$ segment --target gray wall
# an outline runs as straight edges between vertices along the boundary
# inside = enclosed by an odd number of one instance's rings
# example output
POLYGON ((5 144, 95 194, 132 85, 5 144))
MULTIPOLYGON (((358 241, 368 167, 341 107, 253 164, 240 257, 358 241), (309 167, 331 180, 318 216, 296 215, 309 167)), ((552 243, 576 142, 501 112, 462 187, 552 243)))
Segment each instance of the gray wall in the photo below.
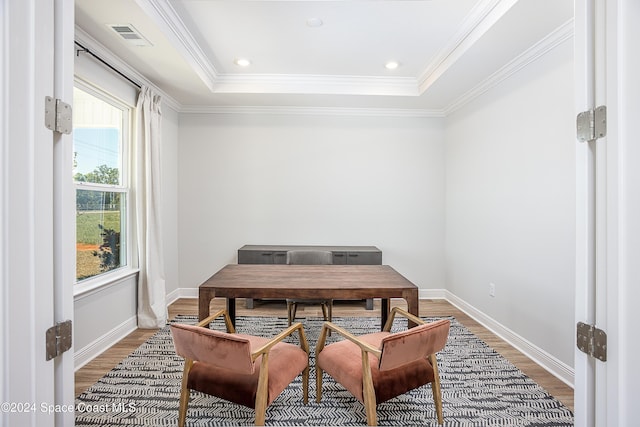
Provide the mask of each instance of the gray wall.
POLYGON ((573 367, 573 335, 575 268, 575 147, 572 44, 569 40, 446 119, 446 289, 495 320, 567 364, 573 367), (496 285, 495 297, 489 297, 489 282, 496 285))
POLYGON ((443 119, 359 117, 349 116, 180 114, 179 171, 179 258, 181 287, 196 287, 225 264, 236 262, 238 248, 245 244, 297 244, 376 245, 383 251, 383 262, 391 265, 419 286, 425 288, 442 288, 444 284, 444 168, 443 119))

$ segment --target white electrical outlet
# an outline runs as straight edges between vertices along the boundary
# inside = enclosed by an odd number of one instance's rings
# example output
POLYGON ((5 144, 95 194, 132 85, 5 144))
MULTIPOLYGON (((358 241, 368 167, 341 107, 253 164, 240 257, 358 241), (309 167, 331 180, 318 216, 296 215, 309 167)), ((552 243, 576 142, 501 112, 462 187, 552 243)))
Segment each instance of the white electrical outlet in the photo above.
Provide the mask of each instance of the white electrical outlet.
POLYGON ((489 296, 494 297, 495 297, 495 285, 494 283, 490 283, 489 286, 489 296))

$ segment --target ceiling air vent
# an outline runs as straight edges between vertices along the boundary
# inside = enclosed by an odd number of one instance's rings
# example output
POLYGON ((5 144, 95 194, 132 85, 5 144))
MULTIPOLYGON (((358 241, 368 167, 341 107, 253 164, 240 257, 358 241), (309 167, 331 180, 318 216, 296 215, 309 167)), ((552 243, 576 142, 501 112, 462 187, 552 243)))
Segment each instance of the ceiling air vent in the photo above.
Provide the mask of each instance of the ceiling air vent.
POLYGON ((143 36, 130 24, 108 24, 108 27, 111 29, 128 43, 139 47, 146 46, 152 46, 152 44, 143 36))

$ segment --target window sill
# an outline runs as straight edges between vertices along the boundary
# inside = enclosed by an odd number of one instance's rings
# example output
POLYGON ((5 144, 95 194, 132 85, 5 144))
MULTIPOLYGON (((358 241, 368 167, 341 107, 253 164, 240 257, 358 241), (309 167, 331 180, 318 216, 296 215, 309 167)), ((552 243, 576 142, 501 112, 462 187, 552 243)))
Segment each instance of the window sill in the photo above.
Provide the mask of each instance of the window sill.
POLYGON ((74 285, 74 301, 90 296, 98 292, 121 283, 130 278, 137 275, 140 270, 125 267, 103 275, 98 276, 98 277, 86 280, 74 285))

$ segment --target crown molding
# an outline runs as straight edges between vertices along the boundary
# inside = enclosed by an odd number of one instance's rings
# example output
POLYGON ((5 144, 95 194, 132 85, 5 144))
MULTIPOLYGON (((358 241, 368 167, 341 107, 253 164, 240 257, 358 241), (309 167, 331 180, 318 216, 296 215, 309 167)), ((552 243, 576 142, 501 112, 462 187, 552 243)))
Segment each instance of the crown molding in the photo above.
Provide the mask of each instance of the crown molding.
POLYGON ((219 74, 185 24, 168 0, 136 0, 137 4, 158 24, 161 30, 173 44, 212 93, 266 93, 299 94, 352 95, 383 96, 420 96, 433 84, 500 19, 505 15, 518 0, 481 0, 473 8, 462 24, 461 28, 442 51, 429 63, 418 77, 336 76, 315 75, 273 74, 219 74))
POLYGON ((574 35, 574 19, 572 18, 552 32, 500 69, 458 98, 445 108, 444 113, 447 116, 458 110, 486 92, 495 87, 519 71, 540 58, 558 46, 567 41, 572 39, 574 35))
POLYGON ((215 93, 270 93, 293 94, 311 94, 401 96, 419 96, 416 79, 408 77, 343 76, 272 74, 221 75, 216 83, 215 93))
MULTIPOLYGON (((412 77, 340 76, 308 75, 228 74, 219 74, 184 22, 168 0, 135 0, 144 12, 156 22, 163 34, 167 37, 212 93, 259 93, 357 95, 386 96, 417 96, 421 94, 417 79, 412 77)), ((507 0, 488 0, 492 2, 507 0)))
POLYGON ((150 87, 161 96, 163 104, 171 108, 176 111, 179 111, 181 107, 180 103, 166 93, 115 55, 103 45, 79 27, 75 25, 75 31, 74 38, 93 53, 125 75, 138 84, 150 87))
POLYGON ((351 108, 329 107, 307 107, 257 106, 246 106, 242 107, 234 106, 183 106, 179 112, 190 114, 274 114, 285 115, 318 116, 385 117, 404 118, 444 118, 444 112, 437 110, 407 109, 379 108, 351 108))
POLYGON ((484 0, 476 4, 462 24, 458 32, 452 37, 450 41, 425 68, 418 78, 418 87, 419 95, 423 93, 432 85, 452 66, 499 20, 505 15, 510 8, 518 2, 518 0, 484 0))
POLYGON ((213 92, 215 88, 218 73, 198 43, 171 4, 166 0, 135 0, 142 10, 156 22, 165 36, 167 36, 174 46, 181 54, 207 87, 213 92))
MULTIPOLYGON (((509 63, 454 101, 443 110, 378 108, 297 107, 269 106, 214 106, 182 105, 176 101, 112 53, 80 28, 76 27, 75 38, 99 56, 136 81, 154 88, 162 97, 164 103, 177 112, 191 114, 261 114, 345 116, 432 118, 440 118, 448 116, 458 110, 564 42, 572 38, 574 33, 574 20, 571 19, 509 63)), ((301 91, 296 93, 311 93, 306 86, 318 81, 319 76, 310 76, 300 79, 300 75, 266 75, 241 78, 234 76, 222 75, 219 90, 222 94, 231 89, 232 85, 243 84, 251 80, 251 84, 271 85, 272 90, 281 85, 296 79, 301 91)), ((385 83, 389 86, 395 85, 397 90, 409 92, 413 79, 405 79, 399 82, 397 78, 375 79, 377 78, 365 79, 367 86, 378 85, 378 92, 385 83)), ((364 78, 358 77, 324 76, 326 88, 342 85, 357 85, 364 78)))
POLYGON ((183 106, 179 111, 180 113, 207 114, 262 114, 313 115, 350 116, 388 117, 437 118, 443 118, 453 113, 510 77, 565 42, 572 39, 574 34, 574 20, 570 19, 565 23, 486 79, 458 98, 443 110, 405 109, 359 108, 311 107, 290 107, 268 106, 263 107, 249 106, 245 107, 225 106, 183 106))
MULTIPOLYGON (((136 0, 140 7, 156 21, 165 35, 171 40, 212 93, 262 93, 395 96, 420 96, 503 16, 519 0, 481 0, 467 16, 461 29, 418 78, 410 77, 341 76, 283 74, 218 74, 177 13, 167 0, 136 0)), ((99 56, 136 81, 151 87, 161 94, 164 104, 180 113, 227 114, 268 114, 391 117, 414 117, 430 118, 445 117, 459 109, 573 36, 573 18, 443 109, 432 110, 418 109, 269 106, 216 106, 182 105, 116 56, 83 30, 76 26, 76 39, 99 56)))

